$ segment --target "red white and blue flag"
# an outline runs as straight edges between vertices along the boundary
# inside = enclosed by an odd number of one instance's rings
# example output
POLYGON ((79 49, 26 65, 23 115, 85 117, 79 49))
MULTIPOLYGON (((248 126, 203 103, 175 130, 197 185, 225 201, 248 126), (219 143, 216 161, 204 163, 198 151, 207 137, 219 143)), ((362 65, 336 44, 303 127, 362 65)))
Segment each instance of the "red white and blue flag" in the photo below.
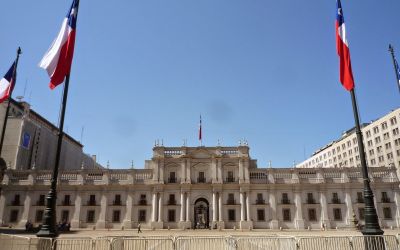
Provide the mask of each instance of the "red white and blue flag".
POLYGON ((64 81, 64 78, 70 73, 74 49, 76 30, 77 16, 78 12, 79 0, 73 0, 71 7, 69 11, 62 24, 61 29, 57 37, 53 42, 51 46, 47 52, 44 56, 39 64, 40 67, 46 70, 50 78, 50 88, 53 89, 64 81))
POLYGON ((14 87, 16 79, 16 63, 14 62, 11 67, 8 71, 0 81, 0 103, 4 102, 6 100, 10 97, 14 87))
POLYGON ((346 29, 344 21, 343 12, 340 0, 337 0, 336 26, 336 34, 337 52, 339 56, 340 62, 340 81, 346 90, 351 91, 354 87, 354 81, 353 77, 350 57, 350 53, 347 40, 346 33, 346 29))

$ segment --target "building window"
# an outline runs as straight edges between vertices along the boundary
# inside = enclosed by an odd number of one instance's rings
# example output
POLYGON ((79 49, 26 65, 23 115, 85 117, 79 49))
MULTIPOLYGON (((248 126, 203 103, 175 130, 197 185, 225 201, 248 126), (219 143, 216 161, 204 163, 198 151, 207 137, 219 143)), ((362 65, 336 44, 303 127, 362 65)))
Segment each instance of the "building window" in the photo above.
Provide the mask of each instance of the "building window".
POLYGON ((168 206, 169 205, 176 205, 176 203, 175 194, 169 194, 168 206))
POLYGON ((384 140, 390 139, 389 138, 389 132, 385 132, 387 133, 384 133, 383 138, 384 136, 384 140))
POLYGON ((146 210, 139 210, 138 221, 141 222, 145 222, 146 220, 146 210))
POLYGON ((283 216, 283 221, 291 221, 291 216, 290 209, 284 209, 282 210, 283 216))
POLYGON ((230 205, 234 205, 235 203, 234 194, 233 193, 229 193, 228 196, 227 204, 230 205))
POLYGON ((113 210, 113 213, 112 222, 120 222, 120 210, 113 210))
POLYGON ((387 156, 387 158, 388 160, 393 159, 393 154, 392 153, 388 153, 387 156))
POLYGON ((263 209, 258 209, 257 212, 257 220, 260 221, 265 221, 265 210, 263 209))
POLYGON ((364 199, 363 194, 362 192, 357 192, 357 203, 364 203, 364 199))
POLYGON ((139 205, 147 205, 146 196, 146 194, 141 194, 140 196, 139 205))
POLYGON ((35 222, 39 223, 43 221, 43 217, 44 211, 42 210, 37 210, 36 213, 35 218, 35 222))
POLYGON ((379 136, 375 138, 375 143, 380 143, 381 140, 379 136))
POLYGON ((384 207, 383 209, 384 219, 392 219, 392 217, 391 208, 389 207, 384 207))
POLYGON ((390 198, 388 196, 387 192, 382 192, 381 195, 381 202, 384 203, 390 203, 390 198))
POLYGON ((339 221, 342 220, 342 216, 341 209, 339 208, 334 208, 333 211, 334 215, 334 219, 335 221, 339 221))
POLYGON ((288 197, 288 193, 282 193, 282 199, 281 203, 284 204, 290 204, 290 201, 288 197))
POLYGON ((63 222, 68 222, 69 220, 69 211, 67 210, 62 210, 62 215, 61 213, 62 217, 61 215, 62 219, 63 222))
POLYGON ((315 209, 308 209, 308 215, 309 221, 315 221, 317 220, 316 211, 315 209))
POLYGON ((341 203, 340 202, 338 195, 337 191, 336 193, 335 191, 333 194, 332 192, 332 203, 337 204, 341 203))
POLYGON ((39 200, 38 198, 37 205, 40 206, 44 206, 45 204, 45 195, 39 195, 39 200))
POLYGON ((380 161, 378 162, 383 162, 384 161, 384 157, 383 156, 379 156, 378 160, 380 161))
POLYGON ((353 138, 353 144, 356 145, 357 143, 357 138, 353 138))
POLYGON ((113 204, 114 205, 121 205, 122 204, 121 201, 121 195, 120 194, 116 194, 115 197, 113 204))
POLYGON ((72 204, 71 203, 70 195, 65 195, 64 198, 63 204, 64 206, 68 206, 72 204))
POLYGON ((168 210, 168 222, 175 222, 175 210, 168 210))
POLYGON ((198 183, 205 183, 206 182, 205 173, 203 172, 199 172, 198 179, 198 183))
POLYGON ((235 211, 234 209, 229 209, 228 212, 228 220, 230 221, 234 221, 236 220, 235 211))
POLYGON ((265 200, 263 198, 263 194, 261 193, 257 193, 257 197, 256 204, 265 204, 265 200))
POLYGON ((390 120, 392 126, 393 125, 397 124, 397 122, 396 117, 392 117, 390 120))
POLYGON ((169 174, 169 178, 168 182, 171 183, 176 183, 177 182, 176 177, 176 173, 174 172, 170 172, 169 174))
POLYGON ((95 211, 93 210, 88 210, 87 213, 87 223, 93 223, 95 219, 95 211))
POLYGON ((384 122, 381 124, 382 130, 383 130, 387 129, 387 124, 388 123, 384 122))
POLYGON ((370 157, 371 156, 374 155, 374 149, 370 149, 369 152, 370 157))
POLYGON ((19 206, 20 204, 20 196, 21 195, 17 194, 14 196, 14 200, 12 201, 12 205, 15 206, 19 206))
POLYGON ((225 181, 230 182, 234 182, 235 181, 233 173, 233 171, 228 171, 227 174, 227 180, 225 181))
POLYGON ((365 209, 363 208, 358 208, 359 218, 359 220, 364 220, 365 218, 365 209))
POLYGON ((307 193, 307 203, 310 204, 315 204, 315 200, 313 196, 313 193, 307 193))
POLYGON ((18 218, 18 215, 19 211, 17 210, 11 210, 10 213, 10 221, 11 223, 16 222, 17 222, 18 218))
POLYGON ((378 153, 381 153, 382 151, 382 146, 379 146, 376 148, 378 153))
POLYGON ((385 144, 385 147, 387 150, 391 148, 391 143, 389 142, 385 144))
POLYGON ((89 198, 88 205, 91 206, 95 206, 96 204, 96 196, 94 195, 90 195, 89 198))
POLYGON ((366 133, 366 137, 369 138, 371 136, 371 132, 368 130, 366 133))
POLYGON ((373 128, 374 135, 375 133, 376 135, 379 131, 379 128, 377 126, 373 128))
POLYGON ((396 139, 395 141, 395 145, 398 146, 400 145, 400 139, 396 139))
POLYGON ((368 146, 372 146, 373 145, 372 140, 370 140, 367 142, 368 146))
POLYGON ((371 165, 375 165, 376 162, 375 159, 371 159, 370 163, 371 161, 371 165))

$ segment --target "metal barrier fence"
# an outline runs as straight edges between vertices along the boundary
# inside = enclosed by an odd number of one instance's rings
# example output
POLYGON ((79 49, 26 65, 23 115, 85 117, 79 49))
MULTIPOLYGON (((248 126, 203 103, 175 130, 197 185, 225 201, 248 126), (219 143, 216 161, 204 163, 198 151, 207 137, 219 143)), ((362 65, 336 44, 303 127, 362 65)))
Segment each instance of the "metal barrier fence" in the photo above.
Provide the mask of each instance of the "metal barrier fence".
POLYGON ((273 250, 277 249, 290 250, 363 250, 400 250, 399 235, 371 236, 341 236, 323 237, 319 236, 311 237, 267 236, 182 236, 175 237, 171 236, 145 236, 119 237, 81 238, 60 238, 53 241, 45 238, 27 237, 0 234, 0 250, 157 250, 241 250, 273 250))
POLYGON ((37 238, 25 237, 13 235, 4 234, 0 234, 0 250, 44 250, 51 249, 52 245, 52 240, 48 238, 37 238))

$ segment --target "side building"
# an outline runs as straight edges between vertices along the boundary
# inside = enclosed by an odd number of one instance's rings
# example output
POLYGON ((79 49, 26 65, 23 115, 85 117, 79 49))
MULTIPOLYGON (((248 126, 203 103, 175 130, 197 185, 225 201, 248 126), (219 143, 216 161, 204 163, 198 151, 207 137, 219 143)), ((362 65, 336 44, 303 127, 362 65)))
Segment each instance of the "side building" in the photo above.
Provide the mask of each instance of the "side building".
MULTIPOLYGON (((314 168, 310 169, 292 168, 257 168, 257 161, 250 157, 250 149, 246 144, 235 147, 171 147, 157 146, 153 148, 153 157, 146 161, 144 169, 101 169, 61 170, 59 176, 57 210, 57 221, 70 222, 73 229, 86 228, 113 228, 120 229, 135 228, 140 223, 143 228, 155 229, 168 228, 187 228, 296 229, 344 228, 355 227, 354 213, 360 224, 364 223, 363 181, 359 168, 314 168)), ((45 207, 45 197, 50 187, 51 172, 42 170, 17 170, 7 169, 1 186, 0 207, 0 225, 12 227, 23 227, 28 220, 36 225, 41 224, 45 207)), ((380 223, 383 228, 400 228, 400 200, 399 179, 393 166, 371 168, 371 184, 375 194, 375 202, 380 223)))
MULTIPOLYGON (((6 161, 7 168, 23 170, 32 169, 39 169, 48 170, 54 167, 58 136, 58 128, 46 119, 30 108, 29 104, 25 102, 18 102, 11 99, 10 107, 6 129, 2 153, 2 158, 6 161)), ((83 145, 64 132, 60 163, 60 169, 98 168, 101 167, 96 161, 96 157, 88 155, 83 152, 83 145)), ((2 131, 7 105, 7 102, 0 105, 0 131, 2 131)))
MULTIPOLYGON (((367 163, 368 167, 375 167, 394 166, 399 168, 400 164, 400 108, 399 108, 376 120, 368 124, 368 123, 362 125, 362 131, 367 163)), ((339 139, 332 142, 318 150, 308 159, 296 165, 297 168, 319 168, 360 167, 361 164, 355 130, 354 128, 345 132, 339 139)))

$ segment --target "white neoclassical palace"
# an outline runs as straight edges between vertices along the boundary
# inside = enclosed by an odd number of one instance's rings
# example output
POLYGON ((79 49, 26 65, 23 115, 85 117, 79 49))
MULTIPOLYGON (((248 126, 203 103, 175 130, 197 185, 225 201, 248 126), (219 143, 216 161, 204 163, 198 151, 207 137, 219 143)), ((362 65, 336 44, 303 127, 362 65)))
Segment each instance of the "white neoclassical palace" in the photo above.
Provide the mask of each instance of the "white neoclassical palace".
MULTIPOLYGON (((354 226, 354 218, 364 224, 364 204, 360 169, 355 167, 335 168, 257 168, 257 161, 250 158, 248 145, 241 145, 237 147, 174 147, 154 146, 152 159, 145 161, 145 169, 97 169, 63 170, 59 173, 57 207, 57 220, 71 223, 72 228, 136 228, 140 222, 142 228, 240 228, 244 229, 257 228, 277 229, 282 228, 302 229, 311 228, 345 228, 354 226)), ((16 170, 8 169, 4 173, 1 189, 0 206, 0 223, 4 226, 23 227, 28 220, 36 225, 41 223, 45 207, 45 198, 50 186, 51 171, 45 170, 16 170)), ((370 168, 370 176, 380 223, 383 228, 400 227, 400 199, 399 180, 394 166, 370 168)))

